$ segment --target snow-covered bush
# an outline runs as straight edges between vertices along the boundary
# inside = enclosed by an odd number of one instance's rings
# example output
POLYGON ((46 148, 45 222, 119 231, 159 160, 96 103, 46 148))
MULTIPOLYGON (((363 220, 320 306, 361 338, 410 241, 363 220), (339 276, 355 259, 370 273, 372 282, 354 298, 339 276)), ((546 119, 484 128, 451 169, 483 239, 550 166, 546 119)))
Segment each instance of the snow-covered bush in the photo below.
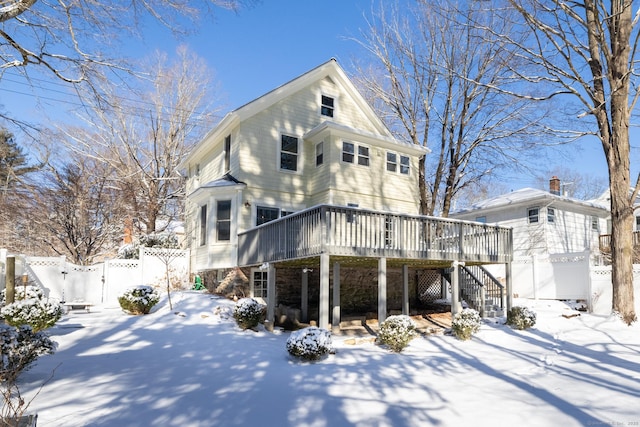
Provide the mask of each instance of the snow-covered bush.
POLYGON ((312 326, 292 332, 286 343, 287 351, 293 356, 306 360, 317 360, 332 351, 331 333, 327 330, 312 326))
POLYGON ((122 309, 134 315, 143 314, 148 314, 153 307, 159 302, 159 296, 157 292, 152 286, 140 285, 129 289, 117 298, 122 309))
POLYGON ((34 332, 30 326, 24 325, 17 328, 0 323, 0 348, 1 352, 0 367, 0 382, 2 383, 15 381, 19 374, 26 369, 40 356, 46 354, 51 354, 55 351, 57 344, 42 332, 34 332))
POLYGON ((479 331, 482 321, 478 311, 471 309, 463 309, 462 311, 457 313, 453 318, 452 323, 452 330, 454 335, 461 340, 467 340, 471 339, 472 335, 479 331))
POLYGON ((121 246, 118 250, 117 257, 120 259, 139 259, 139 246, 132 243, 128 243, 121 246))
POLYGON ((177 236, 173 233, 169 232, 162 232, 160 233, 151 233, 140 237, 140 246, 152 248, 161 248, 176 249, 180 247, 177 236))
POLYGON ((516 329, 522 330, 527 329, 534 326, 536 322, 536 313, 530 309, 526 307, 522 306, 513 306, 507 313, 507 319, 506 323, 512 327, 516 329))
POLYGON ((0 309, 0 316, 5 319, 6 323, 13 326, 29 325, 35 333, 52 326, 59 320, 62 315, 62 309, 59 304, 38 299, 23 299, 17 300, 13 303, 6 305, 0 309))
POLYGON ((264 320, 266 307, 253 298, 245 298, 238 300, 235 306, 233 315, 239 327, 243 329, 250 329, 255 327, 264 320))
POLYGON ((409 316, 403 315, 395 315, 389 317, 381 324, 377 339, 381 343, 387 346, 392 352, 401 352, 416 335, 415 324, 409 316))
MULTIPOLYGON (((14 300, 17 301, 17 300, 32 299, 43 300, 44 296, 42 289, 36 286, 15 286, 15 295, 14 300)), ((0 294, 1 303, 0 305, 6 305, 6 289, 3 289, 0 294)))

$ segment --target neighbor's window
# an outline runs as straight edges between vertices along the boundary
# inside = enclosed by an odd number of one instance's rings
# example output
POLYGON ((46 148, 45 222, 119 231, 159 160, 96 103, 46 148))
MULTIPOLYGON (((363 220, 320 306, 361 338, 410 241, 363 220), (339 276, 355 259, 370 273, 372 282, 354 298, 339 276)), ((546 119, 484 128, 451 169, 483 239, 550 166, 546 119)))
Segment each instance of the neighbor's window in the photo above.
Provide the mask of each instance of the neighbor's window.
POLYGON ((320 142, 316 145, 315 149, 316 161, 316 166, 319 166, 323 164, 323 148, 324 142, 320 142))
POLYGON ((547 207, 547 219, 548 223, 554 223, 555 221, 555 209, 551 207, 547 207))
POLYGON ((230 169, 230 163, 231 141, 231 135, 227 135, 229 136, 225 137, 224 144, 224 168, 225 172, 229 171, 230 169))
POLYGON ((531 223, 538 223, 539 221, 539 208, 535 207, 537 208, 529 208, 528 211, 528 222, 531 223))
POLYGON ((207 205, 203 205, 200 207, 199 236, 199 242, 201 246, 206 245, 207 229, 207 205))
POLYGON ((321 97, 321 114, 325 116, 332 117, 334 117, 334 99, 335 98, 323 95, 321 97))
POLYGON ((217 201, 217 221, 216 225, 217 231, 217 241, 230 241, 231 217, 231 200, 225 200, 223 201, 217 201))
POLYGON ((476 222, 485 223, 486 223, 486 216, 478 216, 480 217, 476 217, 475 220, 476 222))
POLYGON ((397 154, 392 152, 387 152, 386 169, 390 172, 396 172, 397 168, 397 154))
POLYGON ((343 162, 352 163, 354 162, 355 152, 355 147, 353 143, 347 142, 343 142, 342 157, 343 162))
POLYGON ((268 272, 266 271, 255 270, 252 275, 253 293, 253 297, 267 299, 267 294, 268 272))
POLYGON ((358 146, 358 164, 364 166, 369 166, 370 159, 369 158, 369 148, 367 147, 362 146, 358 146))
POLYGON ((410 172, 410 158, 407 156, 402 156, 401 154, 400 159, 400 173, 403 174, 408 175, 410 172))
MULTIPOLYGON (((597 231, 599 231, 599 220, 597 216, 592 216, 591 221, 591 226, 592 230, 597 231)), ((640 228, 638 228, 639 220, 640 217, 636 217, 636 230, 640 230, 640 228)))
POLYGON ((286 135, 282 135, 281 139, 280 162, 280 168, 283 170, 293 171, 297 171, 298 153, 298 138, 292 136, 286 135))

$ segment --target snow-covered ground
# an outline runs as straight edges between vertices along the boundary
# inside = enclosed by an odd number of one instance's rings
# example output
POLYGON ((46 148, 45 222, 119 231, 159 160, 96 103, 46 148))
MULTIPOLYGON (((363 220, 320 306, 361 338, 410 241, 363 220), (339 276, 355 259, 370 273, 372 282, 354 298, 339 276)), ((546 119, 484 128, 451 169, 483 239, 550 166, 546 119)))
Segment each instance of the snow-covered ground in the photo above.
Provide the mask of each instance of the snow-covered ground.
POLYGON ((416 338, 403 353, 394 354, 370 342, 350 346, 334 335, 335 354, 317 363, 302 363, 291 359, 284 348, 288 333, 241 331, 229 316, 233 302, 195 291, 173 294, 174 310, 170 311, 164 299, 156 312, 145 316, 128 316, 115 307, 96 307, 91 314, 74 310, 49 331, 59 347, 55 355, 43 356, 32 369, 22 374, 22 388, 26 398, 31 399, 41 383, 53 375, 32 402, 28 412, 38 412, 38 427, 105 426, 302 426, 306 427, 373 426, 499 426, 514 425, 543 426, 640 426, 640 326, 627 327, 614 317, 606 318, 585 314, 567 319, 561 315, 571 311, 561 302, 516 300, 516 304, 531 306, 539 316, 535 328, 519 332, 497 323, 486 323, 471 341, 462 342, 447 334, 416 338))

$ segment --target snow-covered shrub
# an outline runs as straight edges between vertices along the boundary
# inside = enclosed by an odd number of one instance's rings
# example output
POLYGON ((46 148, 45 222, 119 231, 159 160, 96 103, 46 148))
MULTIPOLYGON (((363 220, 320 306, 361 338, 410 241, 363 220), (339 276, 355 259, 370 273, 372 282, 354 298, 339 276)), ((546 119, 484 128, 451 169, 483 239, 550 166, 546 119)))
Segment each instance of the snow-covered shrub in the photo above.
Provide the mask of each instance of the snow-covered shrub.
POLYGON ((286 343, 287 351, 294 356, 306 360, 317 360, 332 351, 331 333, 327 330, 312 326, 292 332, 286 343))
POLYGON ((536 313, 530 309, 526 307, 522 306, 513 306, 507 313, 507 319, 506 323, 512 327, 516 329, 522 330, 527 329, 534 326, 536 322, 536 313))
POLYGON ((2 383, 15 381, 19 374, 26 369, 40 356, 46 354, 51 354, 55 351, 57 344, 42 332, 34 332, 30 326, 24 325, 17 328, 0 323, 0 348, 1 352, 0 367, 0 382, 2 383))
MULTIPOLYGON (((43 300, 44 296, 42 289, 36 286, 15 286, 15 292, 14 299, 15 301, 19 300, 32 299, 43 300)), ((6 289, 3 289, 0 293, 1 305, 6 305, 6 289)))
POLYGON ((128 243, 121 246, 118 250, 117 257, 120 259, 139 259, 139 246, 132 243, 128 243))
POLYGON ((148 314, 153 307, 159 302, 159 296, 157 292, 152 286, 140 285, 129 289, 117 298, 122 309, 134 315, 143 314, 148 314))
POLYGON ((253 298, 245 298, 238 300, 235 306, 233 315, 239 327, 243 329, 250 329, 255 327, 264 320, 266 307, 253 298))
POLYGON ((416 335, 415 324, 409 316, 403 315, 395 315, 389 317, 381 324, 377 339, 381 343, 387 346, 392 352, 401 352, 416 335))
POLYGON ((7 324, 14 326, 29 325, 35 333, 52 326, 59 320, 62 315, 62 309, 59 304, 38 299, 22 299, 10 304, 6 305, 0 309, 0 314, 5 320, 7 324))
POLYGON ((452 330, 454 335, 461 340, 467 340, 471 339, 472 335, 478 332, 480 328, 482 320, 478 312, 472 309, 463 309, 462 311, 457 313, 453 318, 452 323, 452 330))
POLYGON ((140 237, 140 246, 152 248, 161 248, 176 249, 180 248, 177 236, 173 233, 169 232, 162 232, 160 233, 151 233, 140 237))

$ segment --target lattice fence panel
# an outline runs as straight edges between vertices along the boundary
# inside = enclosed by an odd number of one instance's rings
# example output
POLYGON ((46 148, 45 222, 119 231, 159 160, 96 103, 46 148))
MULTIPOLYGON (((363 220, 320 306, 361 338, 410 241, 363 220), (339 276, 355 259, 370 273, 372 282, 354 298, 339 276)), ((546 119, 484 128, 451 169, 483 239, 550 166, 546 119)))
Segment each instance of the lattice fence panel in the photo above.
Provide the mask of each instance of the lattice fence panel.
POLYGON ((435 270, 423 270, 417 272, 417 279, 418 297, 421 302, 432 302, 443 297, 442 296, 441 275, 439 271, 435 270))

